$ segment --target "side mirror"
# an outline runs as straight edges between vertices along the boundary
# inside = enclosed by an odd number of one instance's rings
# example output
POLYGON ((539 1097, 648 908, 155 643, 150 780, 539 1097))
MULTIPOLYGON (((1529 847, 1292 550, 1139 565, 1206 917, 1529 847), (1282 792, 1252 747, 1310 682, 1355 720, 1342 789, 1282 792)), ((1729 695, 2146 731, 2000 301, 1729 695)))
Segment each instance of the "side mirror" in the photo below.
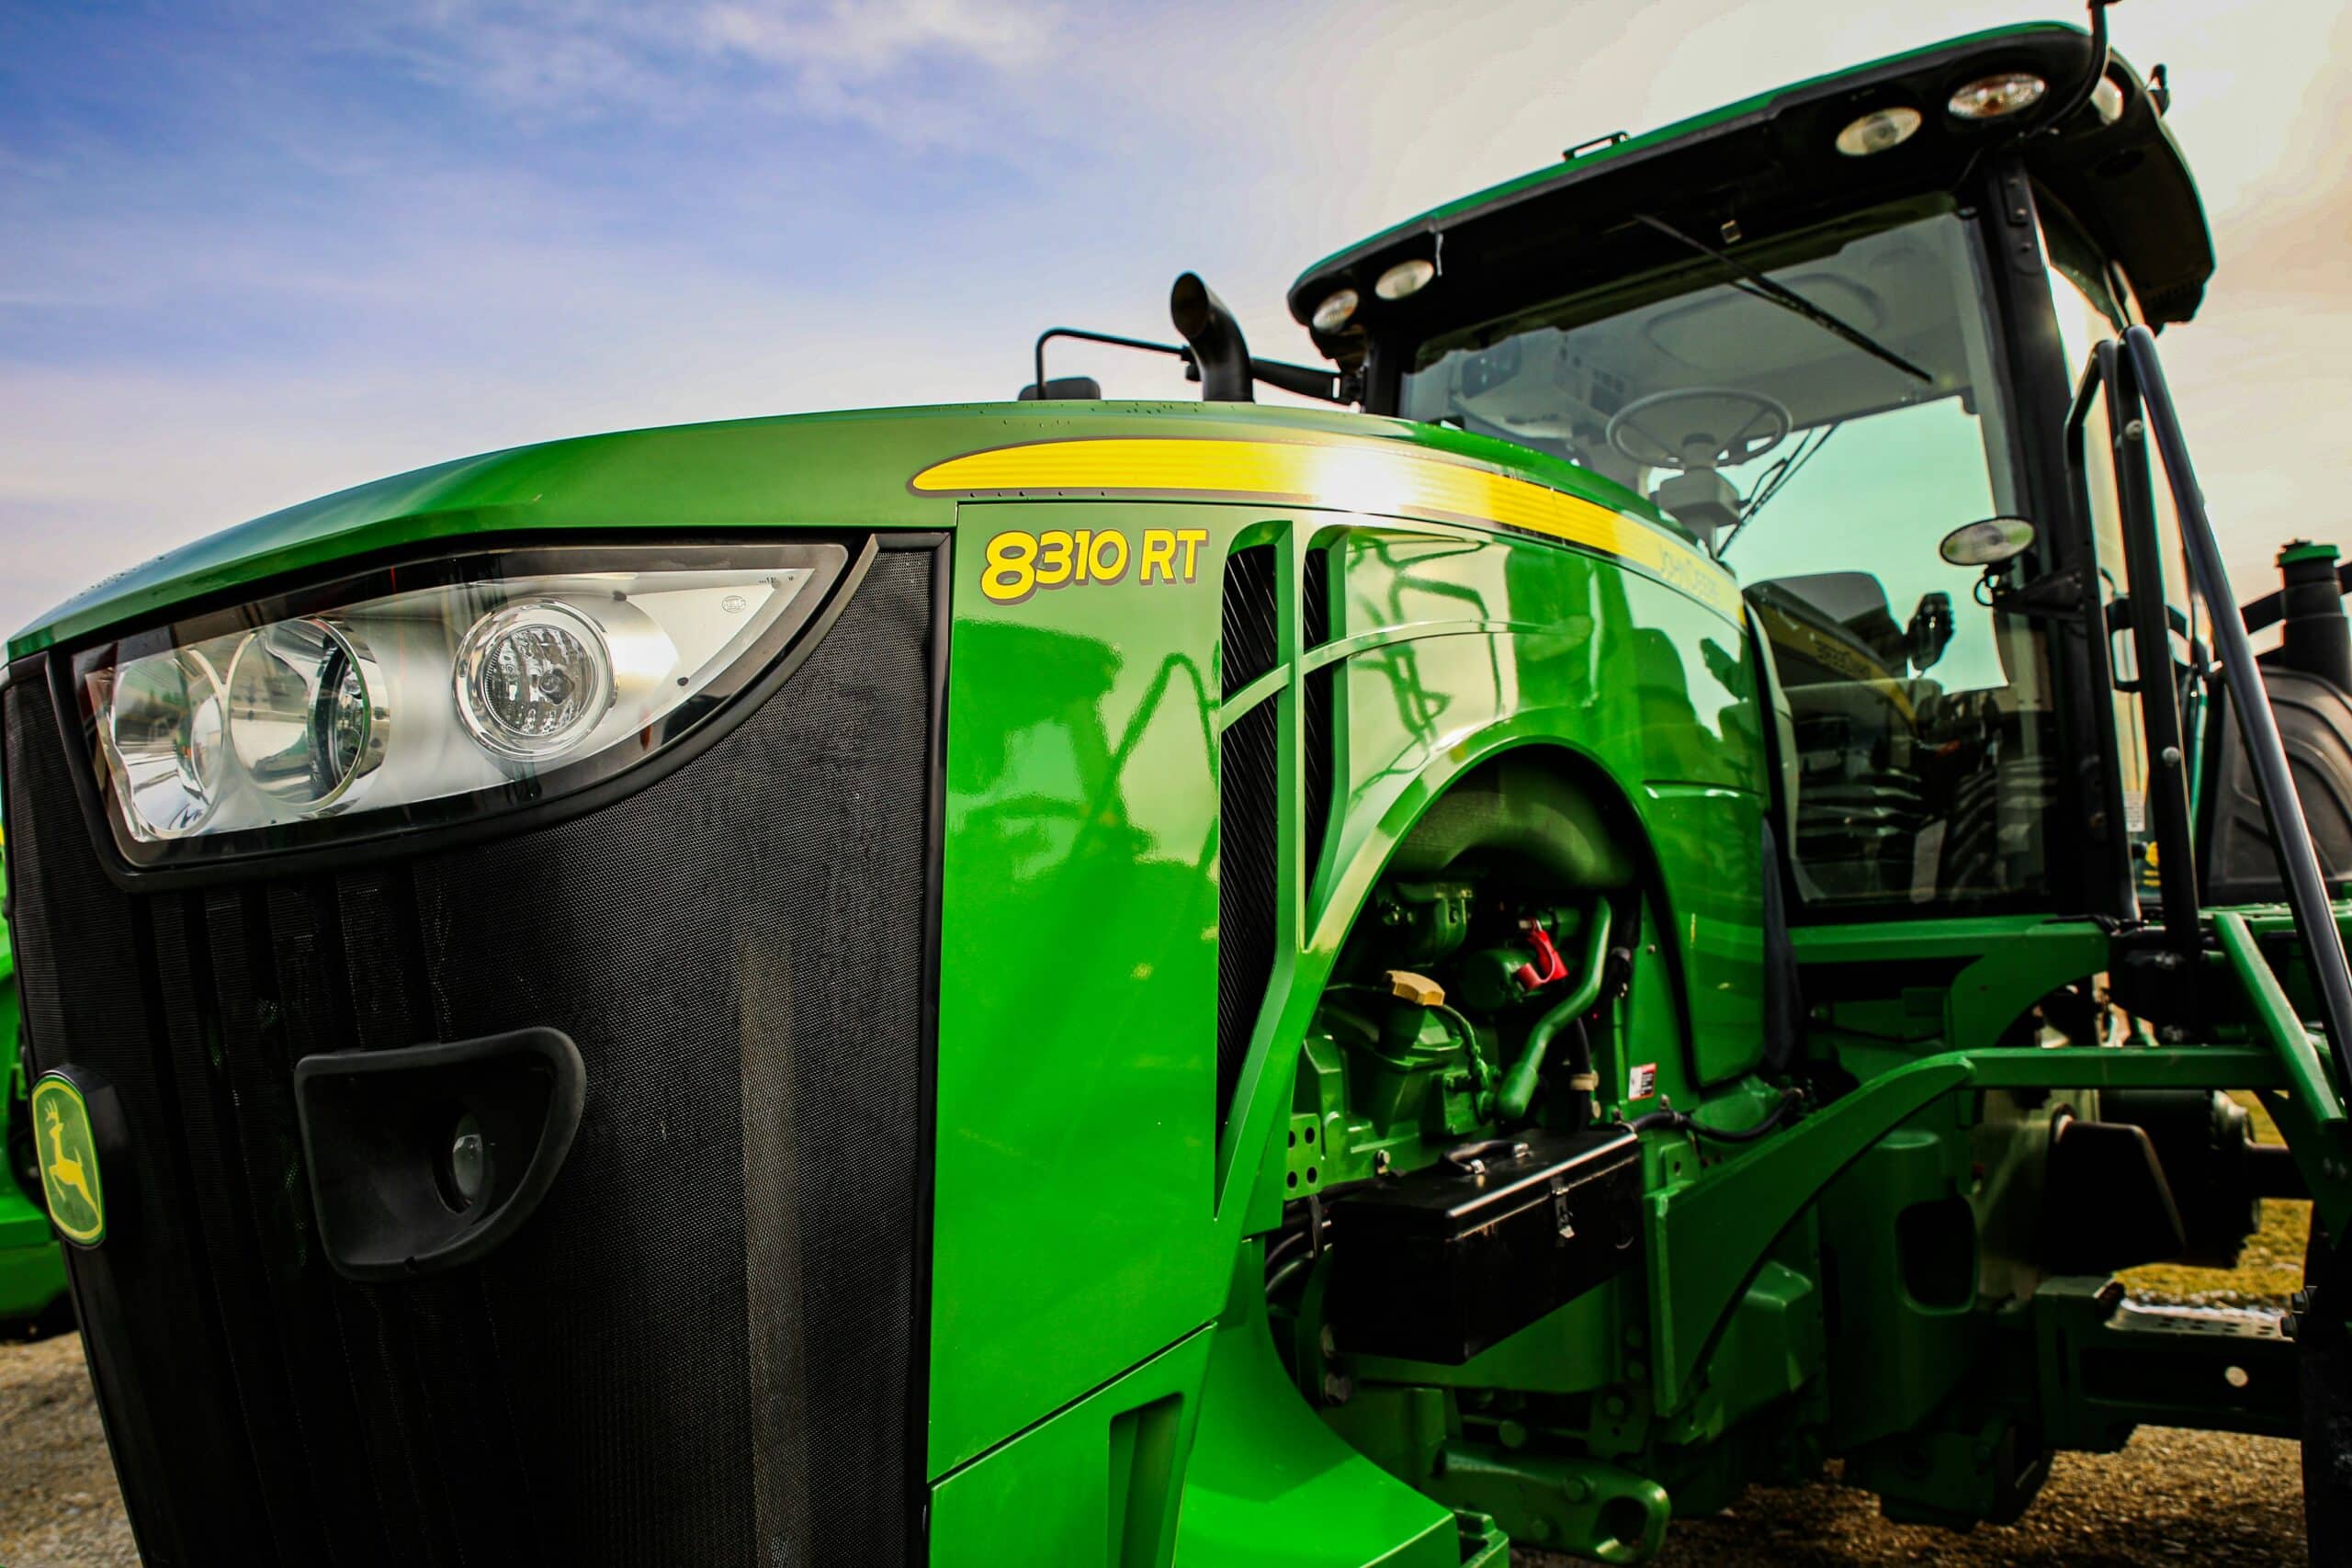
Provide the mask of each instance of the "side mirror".
POLYGON ((1942 539, 1938 551, 1945 562, 1959 567, 1990 567, 2008 561, 2032 547, 2037 537, 2036 526, 2027 518, 2005 515, 1984 519, 1954 529, 1942 539))

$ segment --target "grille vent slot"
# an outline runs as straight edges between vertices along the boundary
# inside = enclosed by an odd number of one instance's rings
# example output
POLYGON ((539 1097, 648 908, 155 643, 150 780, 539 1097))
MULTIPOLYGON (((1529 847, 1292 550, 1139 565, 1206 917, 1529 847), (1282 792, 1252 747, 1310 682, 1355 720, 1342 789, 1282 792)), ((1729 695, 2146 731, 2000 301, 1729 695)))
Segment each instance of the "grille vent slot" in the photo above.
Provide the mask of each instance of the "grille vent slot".
MULTIPOLYGON (((1307 672, 1302 683, 1301 720, 1304 758, 1302 805, 1305 873, 1311 885, 1320 867, 1329 823, 1337 763, 1335 717, 1336 688, 1340 664, 1335 661, 1307 672)), ((1335 632, 1331 547, 1310 548, 1303 559, 1300 610, 1304 647, 1311 649, 1330 641, 1335 632)))
MULTIPOLYGON (((1216 1119, 1220 1134, 1230 1114, 1250 1042, 1272 970, 1278 886, 1279 697, 1261 703, 1225 728, 1219 741, 1220 851, 1216 1119)), ((1278 657, 1275 546, 1268 543, 1238 550, 1227 557, 1223 581, 1223 690, 1227 698, 1274 667, 1278 657)))
POLYGON ((1274 668, 1280 657, 1275 580, 1278 564, 1275 546, 1270 542, 1233 551, 1225 566, 1222 614, 1223 635, 1222 691, 1227 699, 1274 668))

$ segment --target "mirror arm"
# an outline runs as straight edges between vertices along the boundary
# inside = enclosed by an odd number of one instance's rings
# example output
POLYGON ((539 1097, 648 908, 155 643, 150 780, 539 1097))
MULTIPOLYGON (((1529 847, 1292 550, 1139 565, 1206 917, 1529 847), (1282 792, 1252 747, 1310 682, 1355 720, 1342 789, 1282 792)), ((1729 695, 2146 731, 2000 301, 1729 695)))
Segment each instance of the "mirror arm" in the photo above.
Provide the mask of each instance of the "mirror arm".
POLYGON ((1185 364, 1187 380, 1196 381, 1200 378, 1198 367, 1190 347, 1063 326, 1048 328, 1037 337, 1034 349, 1035 384, 1042 389, 1046 383, 1045 369, 1045 352, 1046 344, 1056 338, 1095 343, 1177 357, 1185 364))
POLYGON ((1328 367, 1323 369, 1252 356, 1248 363, 1253 379, 1293 394, 1344 405, 1356 400, 1349 377, 1328 367))
POLYGON ((2070 568, 2038 577, 2018 589, 2005 589, 1996 582, 1990 595, 1991 606, 1996 612, 2042 618, 2062 619, 2083 618, 2090 606, 2087 576, 2078 568, 2070 568))

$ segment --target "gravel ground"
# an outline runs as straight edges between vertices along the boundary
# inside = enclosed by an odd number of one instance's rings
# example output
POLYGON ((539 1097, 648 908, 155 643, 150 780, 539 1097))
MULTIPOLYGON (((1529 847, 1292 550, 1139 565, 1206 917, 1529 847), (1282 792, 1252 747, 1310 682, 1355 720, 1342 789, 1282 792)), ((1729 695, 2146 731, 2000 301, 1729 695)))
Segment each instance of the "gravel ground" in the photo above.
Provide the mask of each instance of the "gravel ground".
MULTIPOLYGON (((2061 1455, 2041 1497, 2017 1528, 1981 1528, 1969 1535, 1886 1523, 1870 1495, 1831 1484, 1755 1489, 1724 1515, 1677 1523, 1659 1568, 1822 1568, 1850 1564, 1919 1563, 1956 1568, 2094 1568, 2221 1561, 2234 1568, 2276 1568, 2303 1564, 2299 1458, 2294 1444, 2278 1440, 2151 1428, 2113 1456, 2061 1455)), ((139 1562, 103 1441, 77 1337, 67 1334, 30 1344, 0 1344, 0 1568, 136 1568, 139 1562)), ((1566 1568, 1566 1558, 1521 1552, 1519 1568, 1566 1568)))
MULTIPOLYGON (((2059 1455, 2046 1488, 2017 1527, 1980 1527, 1969 1534, 1887 1523, 1871 1495, 1832 1484, 1753 1489, 1733 1508, 1715 1517, 1676 1522, 1657 1568, 1830 1568, 1834 1565, 1914 1563, 1952 1568, 2105 1568, 2181 1562, 2226 1563, 2231 1568, 2301 1568, 2304 1563, 2299 1449, 2287 1440, 2143 1427, 2122 1452, 2109 1456, 2059 1455)), ((1570 1568, 1570 1558, 1514 1552, 1514 1568, 1570 1568)))
POLYGON ((69 1333, 33 1342, 0 1344, 0 1566, 18 1568, 138 1568, 139 1561, 100 1427, 78 1336, 69 1333))
MULTIPOLYGON (((2089 1568, 2220 1561, 2233 1568, 2283 1568, 2304 1565, 2299 1450, 2285 1440, 2145 1428, 2119 1455, 2060 1455, 2042 1494, 2019 1525, 1960 1533, 1885 1522, 1872 1496, 1832 1483, 1752 1490, 1722 1516, 1676 1522, 1657 1568, 1831 1568, 1835 1565, 1915 1563, 1951 1568, 2089 1568)), ((0 1568, 138 1568, 139 1562, 98 1422, 78 1337, 68 1333, 30 1343, 0 1343, 0 1568)), ((2124 1277, 2136 1298, 2221 1305, 2279 1305, 2299 1282, 2308 1204, 2271 1202, 2239 1269, 2229 1272, 2166 1268, 2135 1270, 2124 1277)), ((1516 1568, 1567 1568, 1571 1560, 1544 1553, 1514 1552, 1516 1568)))

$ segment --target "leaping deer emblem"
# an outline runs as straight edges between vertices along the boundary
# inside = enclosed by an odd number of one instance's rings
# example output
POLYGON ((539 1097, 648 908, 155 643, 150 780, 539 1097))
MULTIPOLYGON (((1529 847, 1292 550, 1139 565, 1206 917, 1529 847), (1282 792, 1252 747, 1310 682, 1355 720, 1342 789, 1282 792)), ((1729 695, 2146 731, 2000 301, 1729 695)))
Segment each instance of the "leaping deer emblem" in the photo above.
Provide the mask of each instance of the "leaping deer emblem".
POLYGON ((53 1102, 48 1106, 48 1123, 51 1157, 45 1168, 47 1174, 61 1191, 69 1188, 78 1192, 94 1214, 98 1212, 97 1199, 89 1186, 81 1159, 68 1156, 63 1151, 63 1122, 57 1107, 53 1102))

